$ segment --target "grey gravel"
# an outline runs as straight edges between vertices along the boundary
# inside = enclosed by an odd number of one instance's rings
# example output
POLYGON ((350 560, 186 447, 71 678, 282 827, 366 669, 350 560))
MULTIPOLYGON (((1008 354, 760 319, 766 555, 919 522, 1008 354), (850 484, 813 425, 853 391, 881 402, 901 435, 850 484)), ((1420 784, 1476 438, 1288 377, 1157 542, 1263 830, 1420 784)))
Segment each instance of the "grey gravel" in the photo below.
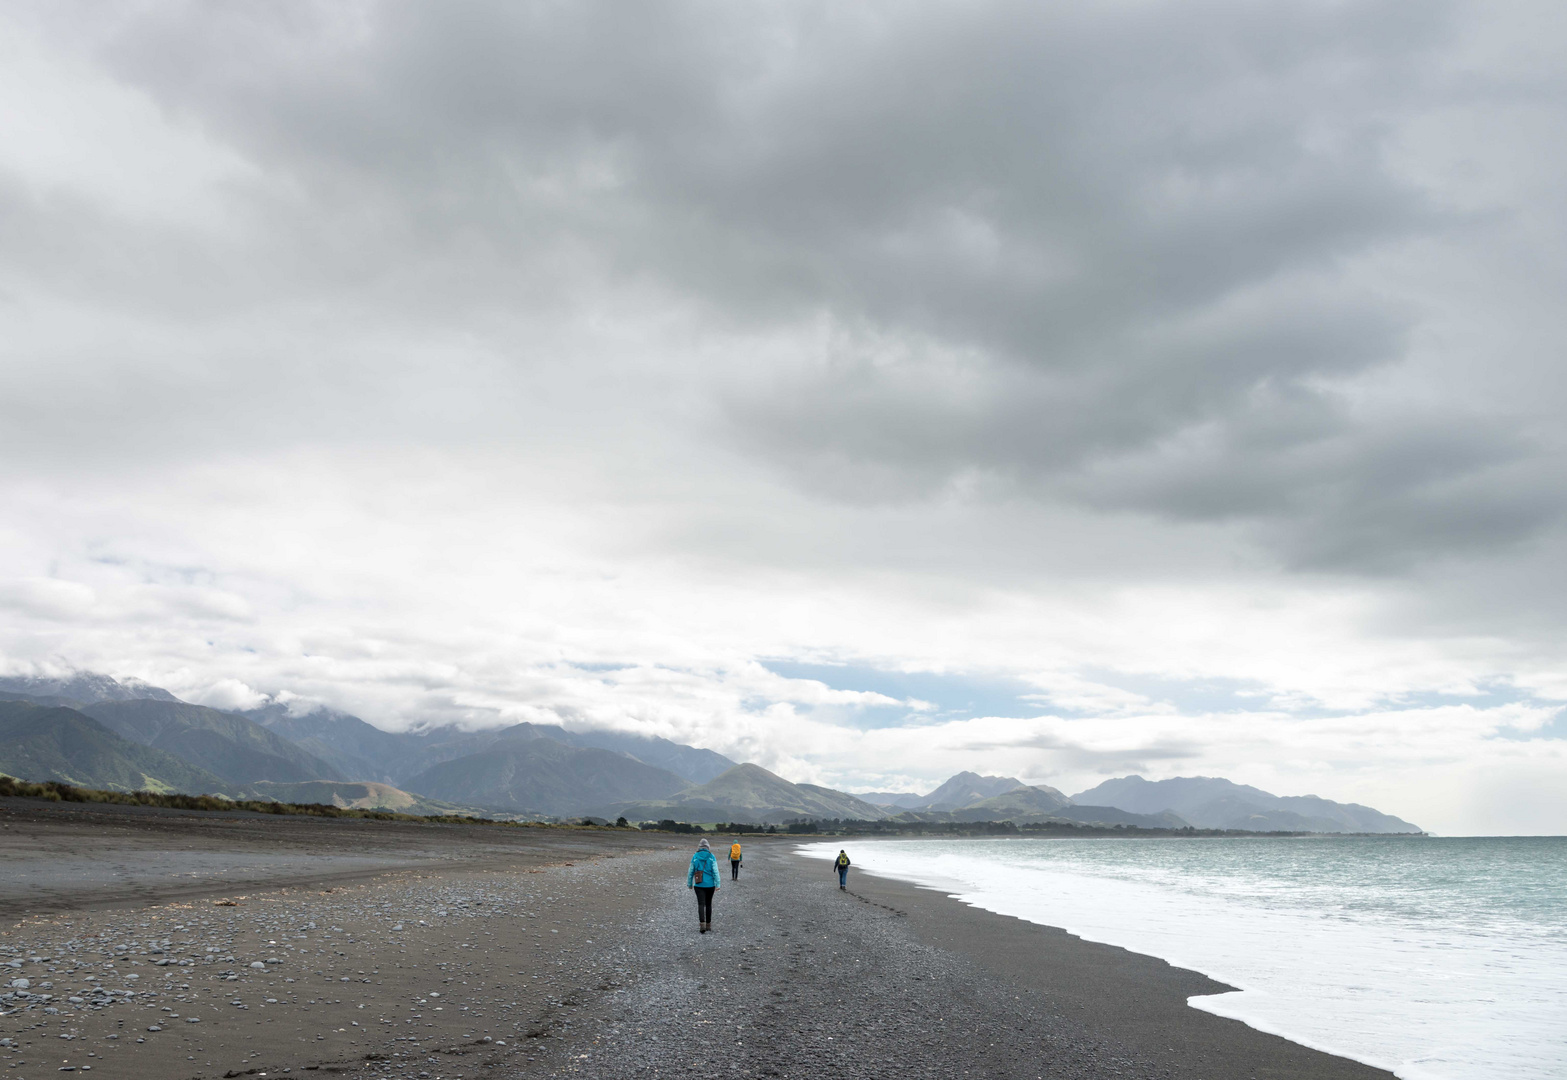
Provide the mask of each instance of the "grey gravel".
POLYGON ((1162 1065, 1137 1058, 1118 1045, 1088 1036, 1075 1022, 1040 1008, 1017 987, 958 956, 917 942, 900 913, 839 891, 825 872, 816 880, 782 851, 748 858, 743 880, 722 885, 715 900, 714 933, 698 935, 694 900, 679 880, 670 881, 637 928, 641 977, 597 1008, 563 1009, 549 1042, 547 1074, 616 1078, 691 1075, 726 1077, 943 1078, 1116 1078, 1168 1076, 1162 1065))

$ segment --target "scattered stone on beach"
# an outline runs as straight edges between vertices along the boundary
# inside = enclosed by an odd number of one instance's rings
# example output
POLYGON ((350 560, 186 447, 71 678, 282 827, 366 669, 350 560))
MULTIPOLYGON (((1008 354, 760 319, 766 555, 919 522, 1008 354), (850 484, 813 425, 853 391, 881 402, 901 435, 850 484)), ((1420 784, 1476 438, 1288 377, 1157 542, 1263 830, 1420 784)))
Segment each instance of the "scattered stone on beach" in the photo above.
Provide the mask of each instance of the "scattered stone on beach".
POLYGON ((861 902, 798 868, 791 857, 778 851, 757 859, 750 879, 722 885, 715 901, 713 934, 696 935, 694 907, 680 881, 666 883, 634 931, 642 969, 631 983, 597 1006, 571 999, 559 1005, 575 1021, 559 1056, 575 1071, 605 1080, 671 1076, 687 1072, 695 1044, 721 1075, 796 1077, 824 1071, 840 1080, 950 1080, 953 1076, 1032 1077, 1047 1074, 1060 1080, 1161 1076, 1161 1069, 1091 1036, 1066 1019, 1023 999, 960 957, 919 943, 895 914, 861 902))
MULTIPOLYGON (((622 912, 639 904, 649 870, 641 859, 619 859, 607 878, 579 852, 576 866, 523 866, 392 871, 374 879, 331 889, 278 888, 231 907, 202 901, 37 915, 0 927, 0 964, 28 986, 5 990, 0 1032, 14 1043, 0 1046, 0 1077, 14 1076, 10 1067, 37 1050, 38 1039, 62 1036, 88 1054, 109 1056, 110 1075, 140 1080, 170 1076, 272 1073, 354 1063, 376 1075, 413 1078, 412 1065, 427 1069, 431 1057, 473 1068, 521 1052, 518 1040, 552 1010, 548 998, 627 978, 633 960, 626 945, 607 950, 585 942, 610 936, 622 912), (613 904, 588 904, 595 893, 613 904)), ((617 839, 622 855, 640 838, 633 834, 617 839)))

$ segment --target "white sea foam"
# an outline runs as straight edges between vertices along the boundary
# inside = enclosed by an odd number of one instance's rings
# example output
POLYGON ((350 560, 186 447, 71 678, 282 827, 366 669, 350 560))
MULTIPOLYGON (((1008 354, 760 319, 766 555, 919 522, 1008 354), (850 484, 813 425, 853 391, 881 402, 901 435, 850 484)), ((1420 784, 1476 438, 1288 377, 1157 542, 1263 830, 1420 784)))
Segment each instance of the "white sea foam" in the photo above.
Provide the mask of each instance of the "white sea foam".
MULTIPOLYGON (((1237 992, 1191 999, 1190 1004, 1313 1047, 1391 1070, 1407 1080, 1560 1080, 1567 1075, 1567 838, 1257 838, 1238 839, 1044 839, 867 841, 849 845, 856 869, 926 884, 974 905, 1166 959, 1238 988, 1237 992)), ((803 848, 806 854, 830 858, 843 844, 837 841, 803 848)))

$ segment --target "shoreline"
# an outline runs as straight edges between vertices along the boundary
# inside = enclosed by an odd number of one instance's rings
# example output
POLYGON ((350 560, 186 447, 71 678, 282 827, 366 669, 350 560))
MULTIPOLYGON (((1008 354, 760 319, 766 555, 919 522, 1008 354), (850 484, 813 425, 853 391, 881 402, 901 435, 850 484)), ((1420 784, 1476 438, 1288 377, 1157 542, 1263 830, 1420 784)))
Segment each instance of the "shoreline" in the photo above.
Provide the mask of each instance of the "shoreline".
MULTIPOLYGON (((1187 1000, 1235 992, 1237 988, 1152 955, 1080 937, 1063 928, 998 913, 960 899, 937 886, 864 870, 851 872, 851 890, 864 901, 900 912, 920 940, 964 955, 993 972, 1040 995, 1056 1009, 1090 1018, 1089 1028, 1110 1032, 1138 1053, 1168 1057, 1169 1075, 1198 1077, 1233 1076, 1337 1080, 1391 1080, 1395 1075, 1384 1068, 1199 1008, 1187 1000)), ((792 856, 819 866, 824 860, 795 851, 792 856)))
POLYGON ((824 862, 797 854, 797 837, 787 845, 748 845, 740 882, 725 881, 715 897, 713 933, 699 936, 683 880, 685 844, 671 880, 655 881, 631 931, 640 955, 640 976, 582 1013, 551 1074, 626 1080, 690 1072, 698 1058, 703 1075, 794 1079, 829 1073, 844 1080, 986 1077, 1009 1080, 1388 1080, 1391 1074, 1188 1007, 1187 996, 1230 989, 1210 979, 1141 954, 1084 941, 1060 930, 996 915, 896 879, 851 876, 850 889, 842 893, 824 862))

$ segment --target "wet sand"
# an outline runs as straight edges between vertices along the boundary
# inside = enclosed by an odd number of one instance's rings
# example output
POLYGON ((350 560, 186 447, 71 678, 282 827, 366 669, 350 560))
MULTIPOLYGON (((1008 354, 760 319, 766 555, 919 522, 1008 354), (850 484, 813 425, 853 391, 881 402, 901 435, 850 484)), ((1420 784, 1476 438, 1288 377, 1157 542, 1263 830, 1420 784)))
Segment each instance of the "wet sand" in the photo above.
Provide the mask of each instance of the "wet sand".
POLYGON ((855 874, 841 893, 824 863, 794 855, 795 841, 747 839, 743 876, 718 890, 713 934, 698 935, 694 900, 683 884, 690 839, 625 831, 519 829, 203 814, 0 800, 0 969, 28 982, 0 999, 0 1078, 26 1080, 66 1070, 137 1079, 334 1073, 425 1080, 534 1076, 665 1077, 698 1071, 705 1077, 963 1077, 1368 1080, 1388 1075, 1187 1007, 1186 997, 1226 988, 1151 958, 974 909, 905 883, 855 874))
POLYGON ((1234 988, 1162 960, 1109 945, 1087 942, 1065 931, 977 909, 935 891, 893 879, 855 873, 851 891, 860 901, 900 912, 912 934, 924 944, 962 956, 1054 1014, 1076 1019, 1084 1029, 1121 1046, 1126 1056, 1142 1060, 1160 1071, 1147 1074, 1201 1078, 1276 1078, 1280 1080, 1390 1080, 1392 1073, 1326 1054, 1188 1006, 1188 997, 1228 992, 1234 988))

